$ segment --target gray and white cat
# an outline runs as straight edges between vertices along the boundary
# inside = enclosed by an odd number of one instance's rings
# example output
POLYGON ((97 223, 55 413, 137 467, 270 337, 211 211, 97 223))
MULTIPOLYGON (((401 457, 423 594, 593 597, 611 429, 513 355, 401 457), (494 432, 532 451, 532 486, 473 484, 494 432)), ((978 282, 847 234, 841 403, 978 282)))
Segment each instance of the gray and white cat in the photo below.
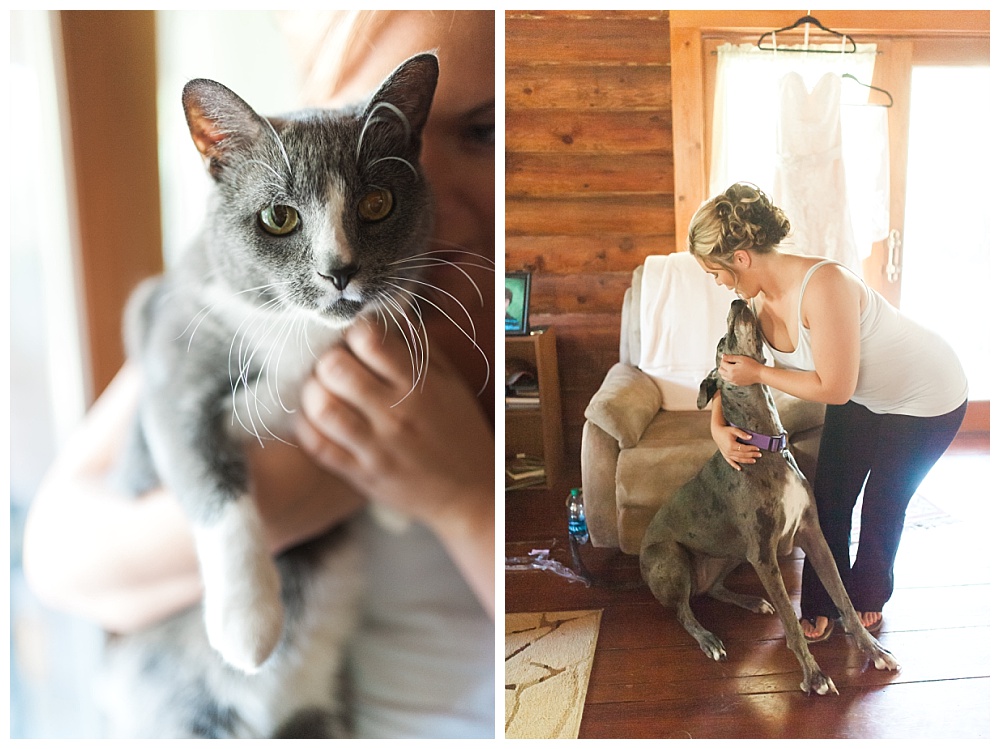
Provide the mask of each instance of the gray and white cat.
POLYGON ((339 679, 344 641, 354 626, 360 582, 360 558, 348 525, 273 559, 250 491, 245 441, 287 435, 287 416, 296 409, 298 392, 315 356, 336 341, 345 327, 372 312, 399 326, 418 348, 415 298, 405 291, 417 273, 432 224, 431 196, 418 164, 422 134, 439 76, 436 56, 425 54, 407 60, 388 77, 367 104, 341 111, 311 110, 265 120, 226 87, 209 80, 193 80, 184 87, 183 102, 191 134, 214 182, 205 224, 190 252, 167 274, 140 287, 130 304, 125 330, 131 357, 142 364, 143 388, 137 423, 124 465, 125 481, 135 494, 161 482, 177 495, 192 523, 204 589, 202 605, 139 634, 116 638, 109 647, 109 700, 114 735, 152 737, 343 736, 339 679))

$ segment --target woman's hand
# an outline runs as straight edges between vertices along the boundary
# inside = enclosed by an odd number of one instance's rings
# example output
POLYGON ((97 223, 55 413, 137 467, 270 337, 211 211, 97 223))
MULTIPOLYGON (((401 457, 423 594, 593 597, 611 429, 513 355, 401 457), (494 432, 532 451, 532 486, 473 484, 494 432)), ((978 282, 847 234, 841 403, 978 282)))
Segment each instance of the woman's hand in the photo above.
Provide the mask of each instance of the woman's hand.
POLYGON ((474 397, 438 350, 432 350, 425 379, 414 388, 410 351, 400 336, 371 325, 359 324, 347 331, 343 343, 322 356, 302 391, 302 416, 295 427, 302 447, 321 465, 345 478, 373 500, 434 526, 456 512, 456 502, 471 495, 493 492, 493 437, 474 397))
POLYGON ((762 383, 762 377, 764 365, 749 357, 725 354, 721 359, 718 369, 719 375, 727 382, 739 387, 762 383))
POLYGON ((742 464, 753 464, 761 455, 761 450, 755 446, 741 443, 739 439, 750 440, 752 435, 737 427, 730 426, 725 420, 721 404, 721 396, 717 393, 712 401, 711 432, 713 439, 716 443, 721 454, 728 464, 739 472, 742 464))
POLYGON ((305 452, 297 447, 271 439, 262 447, 252 442, 247 447, 254 497, 263 525, 267 541, 272 553, 277 554, 326 532, 353 515, 366 505, 364 496, 341 478, 316 465, 305 452))
POLYGON ((751 436, 741 429, 736 427, 713 425, 712 436, 726 462, 737 471, 741 470, 741 464, 753 464, 761 455, 761 451, 757 446, 740 443, 740 439, 749 440, 751 436))
POLYGON ((439 350, 432 349, 424 378, 414 389, 411 358, 406 342, 398 334, 362 324, 349 329, 342 344, 323 355, 302 390, 302 410, 295 429, 301 446, 316 462, 350 482, 373 501, 423 522, 436 534, 486 610, 492 614, 495 608, 494 587, 494 498, 493 435, 475 397, 439 350))

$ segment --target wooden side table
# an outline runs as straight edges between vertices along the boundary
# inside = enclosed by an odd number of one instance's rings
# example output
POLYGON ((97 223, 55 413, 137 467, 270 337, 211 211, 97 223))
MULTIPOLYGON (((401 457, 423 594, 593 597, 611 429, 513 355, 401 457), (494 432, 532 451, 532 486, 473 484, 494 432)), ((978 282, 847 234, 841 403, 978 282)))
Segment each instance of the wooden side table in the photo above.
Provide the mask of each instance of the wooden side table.
POLYGON ((505 453, 509 469, 512 459, 522 458, 513 464, 519 468, 536 464, 544 471, 543 475, 517 481, 507 475, 507 489, 530 488, 551 488, 561 475, 564 447, 555 331, 550 327, 533 328, 528 335, 507 336, 505 340, 506 361, 521 360, 536 372, 538 385, 537 395, 507 400, 505 411, 506 438, 505 453))

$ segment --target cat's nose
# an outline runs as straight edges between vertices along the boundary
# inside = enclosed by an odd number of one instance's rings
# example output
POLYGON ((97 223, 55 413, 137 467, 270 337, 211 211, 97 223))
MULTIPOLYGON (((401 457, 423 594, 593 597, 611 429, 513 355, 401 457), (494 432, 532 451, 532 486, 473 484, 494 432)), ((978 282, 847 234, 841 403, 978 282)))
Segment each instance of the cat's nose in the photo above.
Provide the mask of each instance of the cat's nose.
POLYGON ((356 264, 352 263, 336 268, 329 268, 324 272, 319 273, 321 276, 331 282, 338 291, 343 291, 347 287, 351 280, 358 272, 361 268, 356 264))

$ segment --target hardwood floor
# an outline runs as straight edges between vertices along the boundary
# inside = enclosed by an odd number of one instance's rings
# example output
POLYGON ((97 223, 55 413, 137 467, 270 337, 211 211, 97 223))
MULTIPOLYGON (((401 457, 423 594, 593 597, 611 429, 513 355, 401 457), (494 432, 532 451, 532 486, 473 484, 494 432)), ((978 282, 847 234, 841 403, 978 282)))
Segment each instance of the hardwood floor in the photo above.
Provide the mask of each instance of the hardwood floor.
MULTIPOLYGON (((698 619, 727 645, 728 661, 710 662, 670 612, 660 606, 640 582, 636 557, 588 546, 583 551, 583 562, 601 584, 589 587, 547 571, 511 571, 506 574, 506 610, 511 612, 604 609, 579 738, 987 738, 990 730, 990 541, 985 531, 995 491, 988 489, 989 444, 987 439, 956 444, 927 477, 911 507, 896 564, 896 592, 884 610, 885 622, 879 639, 903 665, 897 674, 875 671, 842 630, 810 649, 841 692, 835 697, 806 696, 798 689, 802 671, 786 645, 778 617, 757 615, 702 597, 692 603, 698 619)), ((530 548, 550 548, 555 559, 572 564, 565 536, 564 497, 579 477, 571 477, 553 490, 509 493, 506 508, 507 557, 525 554, 530 548)), ((785 583, 797 611, 802 559, 799 551, 781 562, 785 583)), ((753 569, 744 564, 729 577, 730 587, 736 591, 764 595, 753 569)))

